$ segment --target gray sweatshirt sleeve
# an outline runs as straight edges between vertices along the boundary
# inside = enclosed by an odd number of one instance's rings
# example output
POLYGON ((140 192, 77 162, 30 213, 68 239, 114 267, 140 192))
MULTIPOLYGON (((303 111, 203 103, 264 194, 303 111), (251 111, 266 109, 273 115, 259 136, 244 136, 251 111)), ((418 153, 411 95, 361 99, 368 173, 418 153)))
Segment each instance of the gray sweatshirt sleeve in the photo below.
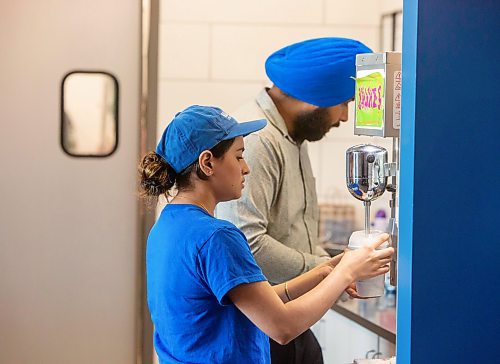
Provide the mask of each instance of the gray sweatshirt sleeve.
MULTIPOLYGON (((217 208, 217 217, 233 222, 237 227, 241 229, 247 238, 255 258, 268 280, 272 283, 277 284, 293 278, 311 269, 328 259, 327 253, 323 251, 326 256, 318 256, 299 251, 291 248, 269 235, 268 228, 269 220, 273 217, 273 224, 280 224, 279 211, 274 211, 273 207, 281 185, 281 171, 284 166, 278 151, 266 140, 255 134, 245 138, 245 159, 250 168, 250 173, 246 178, 245 188, 240 199, 219 204, 217 208)), ((281 223, 288 223, 284 219, 281 223)), ((317 248, 316 252, 320 252, 317 248)))

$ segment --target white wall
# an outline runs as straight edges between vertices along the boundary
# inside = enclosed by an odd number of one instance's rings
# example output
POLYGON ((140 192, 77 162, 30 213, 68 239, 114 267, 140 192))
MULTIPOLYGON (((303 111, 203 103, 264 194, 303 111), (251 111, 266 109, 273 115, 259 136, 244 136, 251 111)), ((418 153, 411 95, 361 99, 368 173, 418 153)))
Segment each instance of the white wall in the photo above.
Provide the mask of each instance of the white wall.
MULTIPOLYGON (((263 0, 245 1, 223 0, 163 0, 160 5, 161 10, 159 38, 159 86, 158 131, 159 136, 175 113, 194 103, 216 105, 229 112, 236 109, 247 100, 254 97, 263 86, 270 84, 265 74, 264 61, 274 51, 291 43, 314 37, 335 36, 355 38, 365 43, 375 51, 379 51, 379 26, 381 14, 402 8, 402 0, 263 0)), ((310 155, 318 185, 319 201, 344 200, 356 205, 358 225, 362 227, 363 215, 362 204, 350 197, 345 186, 345 150, 352 145, 368 142, 391 148, 391 141, 353 136, 353 124, 351 120, 337 130, 332 131, 324 140, 310 144, 310 155)), ((373 211, 382 206, 388 211, 388 195, 373 204, 373 211)))

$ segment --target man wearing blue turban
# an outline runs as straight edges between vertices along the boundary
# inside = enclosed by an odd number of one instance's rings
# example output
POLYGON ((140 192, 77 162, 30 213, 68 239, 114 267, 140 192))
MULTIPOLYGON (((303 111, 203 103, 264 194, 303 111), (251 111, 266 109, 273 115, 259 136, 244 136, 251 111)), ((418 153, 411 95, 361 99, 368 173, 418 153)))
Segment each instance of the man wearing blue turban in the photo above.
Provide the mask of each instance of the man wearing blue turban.
MULTIPOLYGON (((245 233, 257 262, 270 282, 276 284, 285 282, 329 260, 329 255, 319 246, 318 231, 319 211, 313 175, 305 141, 316 141, 322 139, 330 129, 337 127, 348 119, 348 103, 353 100, 355 89, 355 54, 373 52, 357 40, 329 37, 308 40, 290 45, 271 54, 265 64, 266 72, 274 86, 262 90, 257 98, 233 114, 237 119, 248 120, 265 118, 269 122, 264 129, 247 137, 245 141, 245 158, 252 172, 247 177, 247 184, 240 199, 221 204, 217 208, 218 217, 231 221, 245 233)), ((271 341, 271 363, 323 363, 320 346, 310 330, 309 330, 284 347, 271 341)), ((357 296, 352 287, 346 290, 350 295, 357 296)))

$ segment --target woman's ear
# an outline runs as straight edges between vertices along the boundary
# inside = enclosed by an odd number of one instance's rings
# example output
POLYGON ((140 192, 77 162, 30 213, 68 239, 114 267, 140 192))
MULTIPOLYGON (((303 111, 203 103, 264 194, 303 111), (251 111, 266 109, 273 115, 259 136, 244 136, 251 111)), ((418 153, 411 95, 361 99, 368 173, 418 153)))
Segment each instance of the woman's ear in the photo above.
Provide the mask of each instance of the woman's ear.
POLYGON ((201 171, 207 176, 209 176, 213 175, 214 171, 213 170, 213 161, 214 157, 211 151, 207 150, 204 150, 200 155, 198 160, 201 171))

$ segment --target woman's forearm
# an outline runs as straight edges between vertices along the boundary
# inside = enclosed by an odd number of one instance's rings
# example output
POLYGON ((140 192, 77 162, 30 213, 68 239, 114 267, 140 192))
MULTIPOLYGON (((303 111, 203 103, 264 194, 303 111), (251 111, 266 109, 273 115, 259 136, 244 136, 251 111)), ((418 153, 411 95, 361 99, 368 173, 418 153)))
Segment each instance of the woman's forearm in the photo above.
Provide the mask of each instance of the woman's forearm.
POLYGON ((316 317, 310 319, 311 324, 312 324, 319 320, 326 312, 350 284, 352 283, 353 279, 340 269, 334 269, 334 271, 321 281, 317 286, 285 305, 289 310, 292 309, 298 311, 302 310, 309 311, 312 306, 316 306, 316 317))
POLYGON ((330 309, 332 305, 340 296, 349 284, 352 283, 352 279, 339 269, 334 269, 334 271, 313 288, 299 297, 284 305, 285 313, 282 317, 286 319, 282 326, 287 328, 287 335, 289 340, 294 338, 306 330, 315 323, 330 309))

